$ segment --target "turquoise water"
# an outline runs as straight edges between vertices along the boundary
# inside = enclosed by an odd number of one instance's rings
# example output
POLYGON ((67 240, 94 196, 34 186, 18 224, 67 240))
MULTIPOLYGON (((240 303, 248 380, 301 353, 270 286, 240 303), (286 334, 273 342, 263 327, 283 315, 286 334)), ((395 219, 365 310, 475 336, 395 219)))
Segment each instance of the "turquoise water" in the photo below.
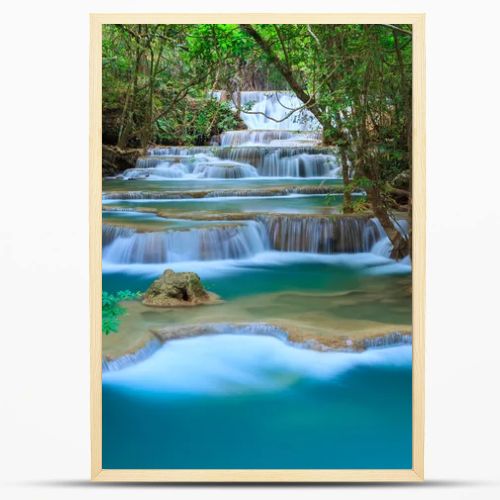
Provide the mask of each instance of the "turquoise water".
POLYGON ((121 207, 133 210, 142 207, 167 211, 174 213, 188 212, 197 213, 209 212, 226 213, 242 212, 289 213, 330 213, 334 207, 339 207, 342 202, 342 195, 332 195, 330 206, 325 205, 325 195, 288 195, 290 196, 267 197, 228 197, 192 200, 104 200, 104 207, 121 207))
POLYGON ((278 187, 301 186, 336 185, 342 184, 340 179, 281 178, 265 177, 257 178, 223 179, 191 179, 187 180, 179 179, 170 179, 162 181, 105 179, 103 182, 103 192, 114 191, 201 191, 221 189, 257 189, 278 187))
POLYGON ((167 268, 198 273, 206 289, 220 296, 221 303, 190 308, 161 309, 128 302, 116 337, 103 337, 103 354, 107 360, 134 350, 150 329, 191 325, 225 325, 202 336, 167 341, 148 357, 127 365, 122 359, 103 372, 103 447, 102 462, 105 469, 408 469, 412 468, 412 345, 400 345, 357 352, 320 352, 287 342, 285 333, 277 327, 288 329, 296 342, 311 341, 337 346, 351 346, 367 335, 411 331, 411 269, 409 264, 390 260, 382 238, 374 245, 358 232, 355 218, 332 228, 317 223, 317 217, 305 226, 283 218, 280 224, 299 242, 288 250, 312 249, 323 252, 325 245, 304 246, 303 241, 367 241, 369 245, 340 246, 344 252, 356 247, 364 252, 345 254, 308 253, 271 251, 271 237, 258 231, 250 213, 269 214, 326 215, 340 212, 343 197, 319 195, 236 197, 238 190, 298 186, 341 185, 341 179, 250 177, 238 179, 103 180, 103 192, 144 191, 181 191, 193 195, 198 191, 233 189, 231 197, 160 200, 103 200, 103 223, 121 227, 106 229, 107 238, 114 238, 104 254, 102 284, 105 291, 131 290, 144 292, 167 268), (223 221, 226 214, 236 214, 247 223, 223 221), (164 245, 168 250, 161 262, 153 258, 164 245), (235 252, 216 252, 230 242, 235 252), (164 217, 136 210, 159 210, 164 217), (199 228, 215 229, 200 236, 199 228), (130 227, 140 232, 131 236, 130 227))
MULTIPOLYGON (((283 262, 279 264, 272 261, 272 255, 270 251, 270 261, 249 259, 245 262, 233 262, 224 267, 224 262, 206 262, 197 271, 207 288, 228 300, 239 296, 257 293, 285 291, 285 290, 336 291, 360 288, 365 280, 369 278, 370 266, 349 266, 342 262, 329 262, 326 257, 324 263, 312 261, 283 262), (217 271, 219 265, 223 267, 217 271)), ((104 272, 103 277, 103 289, 110 292, 126 289, 145 291, 152 281, 158 277, 164 268, 173 267, 179 267, 174 264, 161 264, 156 266, 136 265, 137 273, 117 272, 104 272), (140 272, 151 268, 151 274, 140 272)), ((389 285, 391 278, 383 277, 389 285)), ((185 263, 189 267, 193 264, 185 263)), ((128 268, 134 269, 130 264, 128 268)), ((279 255, 276 251, 273 255, 279 255)))
POLYGON ((229 221, 220 220, 215 221, 205 220, 174 219, 161 217, 153 213, 135 211, 122 210, 118 211, 103 211, 102 216, 103 224, 122 224, 131 227, 139 226, 148 230, 185 229, 191 229, 213 227, 224 225, 238 225, 238 221, 229 221))
MULTIPOLYGON (((390 265, 381 263, 376 266, 373 262, 354 266, 356 256, 346 255, 344 260, 335 261, 326 257, 323 263, 312 261, 283 262, 279 265, 273 260, 249 260, 246 264, 239 262, 233 266, 224 267, 224 263, 207 262, 197 270, 201 277, 207 290, 215 293, 228 302, 246 296, 258 296, 262 294, 299 292, 324 293, 331 294, 350 291, 352 299, 329 303, 325 306, 325 301, 314 297, 302 299, 303 306, 309 315, 316 313, 320 316, 326 307, 338 316, 399 324, 411 324, 410 296, 404 297, 401 292, 408 287, 407 272, 403 266, 393 268, 393 272, 386 268, 390 265), (217 269, 217 265, 222 265, 222 269, 217 269), (387 274, 380 274, 384 269, 387 274)), ((151 274, 116 272, 103 274, 103 289, 110 292, 127 289, 134 291, 145 291, 166 266, 153 266, 159 272, 151 274)), ((292 314, 297 305, 285 295, 279 301, 279 313, 286 318, 287 299, 292 314)), ((258 307, 261 313, 265 310, 266 301, 258 307)), ((186 269, 192 269, 193 263, 186 263, 186 269)), ((139 270, 150 266, 137 266, 139 270)))
MULTIPOLYGON (((291 345, 270 336, 212 335, 168 342, 149 358, 123 369, 103 373, 103 467, 111 469, 181 469, 188 468, 211 469, 322 469, 408 469, 412 467, 412 387, 411 346, 400 346, 355 353, 317 352, 291 345)), ((362 321, 380 324, 411 325, 411 298, 408 294, 410 266, 370 253, 328 255, 269 251, 245 259, 147 264, 103 263, 103 289, 111 292, 126 289, 142 292, 167 268, 198 273, 207 289, 216 293, 225 301, 222 305, 196 309, 185 318, 185 311, 170 312, 153 309, 123 318, 129 329, 147 330, 151 326, 174 325, 178 322, 261 321, 265 318, 299 321, 324 328, 325 323, 337 328, 362 321)), ((147 203, 143 206, 174 207, 178 210, 214 209, 218 211, 264 209, 268 210, 314 211, 320 209, 322 197, 147 203)), ((203 227, 208 223, 198 221, 160 218, 154 215, 134 212, 105 213, 105 222, 157 225, 167 229, 203 227)), ((139 203, 129 202, 123 205, 135 208, 139 203)))
POLYGON ((103 468, 227 468, 332 468, 407 469, 412 467, 411 422, 411 346, 405 346, 369 351, 363 354, 319 353, 288 346, 278 339, 253 336, 222 335, 169 342, 149 359, 118 372, 105 372, 103 380, 103 468))

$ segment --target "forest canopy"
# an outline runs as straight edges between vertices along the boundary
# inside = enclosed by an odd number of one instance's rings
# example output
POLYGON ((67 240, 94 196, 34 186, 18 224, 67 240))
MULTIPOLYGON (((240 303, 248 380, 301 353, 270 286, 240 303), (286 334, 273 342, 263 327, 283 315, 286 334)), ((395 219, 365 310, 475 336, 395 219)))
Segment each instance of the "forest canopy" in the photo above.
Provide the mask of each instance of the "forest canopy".
MULTIPOLYGON (((250 90, 289 90, 295 94, 322 126, 324 144, 337 148, 343 171, 345 213, 353 212, 351 192, 359 187, 365 190, 370 208, 380 221, 393 244, 395 256, 408 254, 409 240, 403 237, 390 220, 391 208, 405 206, 411 216, 412 98, 412 40, 411 25, 322 25, 288 24, 238 25, 232 24, 166 25, 130 25, 104 25, 102 54, 103 76, 103 143, 116 148, 114 153, 133 148, 143 151, 154 144, 207 145, 214 136, 226 131, 245 127, 238 115, 252 112, 238 101, 238 92, 250 90)), ((301 110, 290 109, 291 115, 301 110)))

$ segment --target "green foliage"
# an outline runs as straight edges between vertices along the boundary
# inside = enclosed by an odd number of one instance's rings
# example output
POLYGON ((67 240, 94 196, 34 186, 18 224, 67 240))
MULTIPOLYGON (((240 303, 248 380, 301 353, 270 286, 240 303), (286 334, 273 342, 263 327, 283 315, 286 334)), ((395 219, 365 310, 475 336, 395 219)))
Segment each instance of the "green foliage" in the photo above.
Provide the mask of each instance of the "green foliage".
MULTIPOLYGON (((224 89, 224 80, 239 71, 239 67, 255 60, 255 43, 235 25, 104 25, 103 31, 103 139, 105 143, 117 144, 122 147, 146 147, 151 144, 208 144, 212 136, 232 128, 239 128, 240 122, 228 103, 220 103, 209 97, 212 90, 224 89)), ((256 69, 250 66, 249 71, 256 69)))
POLYGON ((192 56, 201 58, 207 61, 217 62, 223 57, 243 57, 249 55, 251 50, 255 48, 254 42, 239 29, 238 25, 232 24, 202 24, 198 25, 194 25, 187 37, 187 44, 189 52, 192 56))
POLYGON ((169 115, 161 118, 156 122, 155 137, 155 142, 162 144, 193 145, 203 145, 209 143, 212 137, 225 131, 238 129, 241 125, 239 118, 231 107, 229 102, 220 102, 213 98, 188 99, 169 115))
MULTIPOLYGON (((364 213, 370 210, 370 205, 364 197, 356 197, 353 198, 349 207, 350 209, 349 213, 359 214, 364 213)), ((324 202, 326 206, 332 206, 337 199, 334 194, 326 194, 324 202)), ((345 191, 352 192, 350 185, 345 188, 345 191)), ((345 203, 344 206, 345 209, 345 203)))
POLYGON ((364 176, 361 176, 357 177, 351 181, 349 186, 352 191, 354 189, 367 190, 374 187, 374 182, 370 179, 364 176))
POLYGON ((357 198, 353 200, 351 205, 352 213, 357 214, 361 214, 365 213, 370 210, 370 205, 365 199, 361 199, 357 198))
POLYGON ((373 198, 388 204, 394 204, 384 186, 401 172, 411 168, 411 152, 412 46, 411 25, 376 25, 348 24, 344 25, 264 24, 132 25, 104 25, 103 30, 103 127, 105 139, 122 147, 146 147, 152 143, 195 145, 209 144, 211 137, 227 130, 240 128, 241 123, 229 104, 209 98, 213 90, 226 91, 228 95, 241 90, 261 90, 292 89, 308 103, 310 110, 322 125, 325 143, 337 146, 348 160, 342 165, 348 165, 356 180, 350 183, 350 189, 360 188, 378 194, 373 198))
POLYGON ((120 322, 119 319, 126 311, 120 304, 120 302, 130 300, 137 300, 141 295, 142 293, 126 290, 124 291, 120 291, 114 294, 103 291, 102 294, 102 332, 107 335, 113 332, 117 332, 119 327, 120 322))
POLYGON ((408 167, 410 162, 412 53, 411 26, 399 26, 405 33, 384 25, 252 25, 256 30, 298 85, 308 96, 314 96, 316 106, 311 109, 323 126, 325 142, 344 147, 359 176, 364 176, 374 180, 387 181, 408 167))

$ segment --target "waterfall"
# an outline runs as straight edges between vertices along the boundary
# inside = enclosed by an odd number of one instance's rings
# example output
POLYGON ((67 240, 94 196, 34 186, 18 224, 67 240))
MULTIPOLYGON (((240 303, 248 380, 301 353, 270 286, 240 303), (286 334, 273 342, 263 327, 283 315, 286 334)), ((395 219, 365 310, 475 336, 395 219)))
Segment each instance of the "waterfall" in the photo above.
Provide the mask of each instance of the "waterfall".
MULTIPOLYGON (((339 190, 329 185, 318 186, 316 185, 307 185, 303 186, 290 186, 278 188, 274 188, 271 190, 265 188, 261 189, 227 189, 206 191, 204 194, 204 198, 235 197, 241 198, 254 196, 263 197, 286 196, 292 194, 312 195, 329 194, 342 194, 339 190)), ((140 197, 134 193, 129 191, 129 199, 133 199, 135 196, 140 197)), ((147 193, 151 195, 155 193, 147 193)))
POLYGON ((189 166, 181 163, 177 163, 171 164, 164 161, 160 161, 153 167, 135 168, 126 170, 123 174, 123 178, 128 180, 146 178, 151 178, 151 180, 166 179, 172 179, 185 177, 185 176, 190 170, 189 166))
POLYGON ((161 157, 153 155, 149 157, 138 158, 135 168, 125 170, 119 177, 127 180, 144 179, 156 180, 181 178, 192 171, 193 166, 189 163, 183 163, 175 159, 168 157, 161 157))
POLYGON ((319 145, 321 141, 321 133, 317 131, 311 132, 299 133, 287 130, 239 130, 235 131, 227 131, 221 134, 220 143, 221 147, 268 146, 286 146, 290 147, 297 146, 319 145))
POLYGON ((150 151, 150 156, 139 158, 135 168, 125 170, 118 178, 130 180, 139 179, 157 180, 168 179, 201 179, 208 178, 231 179, 253 177, 327 177, 340 178, 341 170, 337 158, 332 148, 313 148, 309 146, 295 147, 266 147, 242 146, 240 147, 221 147, 209 149, 205 148, 203 154, 195 148, 176 148, 176 154, 171 154, 169 150, 159 150, 168 154, 161 155, 156 149, 150 151))
POLYGON ((240 259, 249 258, 260 252, 270 250, 326 254, 343 253, 370 252, 387 257, 390 255, 390 243, 378 220, 364 217, 324 217, 312 216, 277 215, 273 216, 259 216, 256 220, 206 228, 185 230, 170 230, 163 232, 138 232, 129 228, 103 224, 103 260, 115 263, 163 263, 199 260, 240 259))
POLYGON ((408 344, 412 344, 412 335, 407 332, 394 332, 389 334, 364 339, 361 341, 362 345, 361 347, 365 349, 370 349, 391 346, 395 346, 408 344))
POLYGON ((250 164, 258 169, 262 167, 265 156, 270 153, 268 149, 269 148, 248 146, 241 146, 237 147, 219 147, 217 150, 217 155, 222 159, 228 159, 234 161, 246 163, 250 164))
MULTIPOLYGON (((372 221, 377 227, 383 236, 380 240, 375 243, 371 249, 372 253, 385 257, 390 258, 393 246, 389 238, 386 234, 379 220, 373 217, 372 221)), ((404 236, 408 237, 408 221, 404 219, 399 219, 394 221, 396 227, 400 233, 404 236)))
POLYGON ((319 217, 284 216, 265 216, 260 218, 266 227, 272 248, 277 250, 291 252, 334 253, 370 252, 374 244, 382 238, 385 234, 377 224, 371 219, 359 217, 339 217, 335 218, 319 217))
POLYGON ((104 359, 102 363, 102 372, 104 373, 112 371, 117 371, 145 360, 151 356, 161 347, 162 343, 156 339, 152 339, 142 348, 132 353, 124 355, 116 359, 104 359))
POLYGON ((190 261, 248 258, 258 253, 269 249, 269 241, 263 225, 252 220, 244 223, 189 230, 171 230, 164 232, 140 232, 113 226, 103 225, 103 260, 112 263, 164 263, 190 261))
POLYGON ((206 146, 170 146, 168 147, 156 147, 148 149, 148 156, 144 158, 148 158, 151 156, 192 156, 198 154, 205 154, 210 153, 213 148, 206 146))
POLYGON ((337 177, 340 173, 340 169, 335 156, 331 155, 302 153, 297 155, 289 156, 291 155, 283 156, 279 150, 270 154, 265 157, 263 166, 259 173, 263 176, 278 177, 321 177, 328 176, 337 177))
MULTIPOLYGON (((341 173, 335 148, 320 148, 322 133, 320 125, 311 113, 305 108, 287 117, 291 110, 304 105, 292 92, 282 91, 265 92, 249 91, 233 96, 235 101, 239 100, 242 108, 256 114, 240 113, 248 129, 223 132, 220 137, 213 139, 213 146, 186 147, 180 146, 150 148, 146 157, 138 158, 135 168, 127 170, 116 177, 127 180, 142 179, 152 180, 179 179, 235 179, 253 177, 328 177, 339 178, 341 173)), ((221 98, 222 92, 216 91, 211 94, 217 99, 221 98)))
POLYGON ((152 152, 152 156, 142 157, 138 158, 136 162, 135 169, 129 169, 126 171, 137 170, 141 170, 154 168, 166 161, 166 159, 160 158, 156 158, 152 152))
POLYGON ((214 160, 196 165, 193 171, 194 175, 201 178, 211 178, 232 179, 248 177, 257 177, 258 175, 256 168, 251 165, 227 160, 222 160, 214 159, 214 160))
POLYGON ((153 155, 151 158, 139 158, 137 167, 124 171, 120 178, 129 180, 138 179, 145 179, 154 180, 188 178, 199 179, 207 178, 230 179, 249 177, 257 177, 258 173, 255 167, 249 164, 230 160, 223 160, 211 155, 205 154, 195 154, 191 156, 183 156, 183 162, 179 162, 177 158, 172 160, 162 157, 153 155))
POLYGON ((316 130, 320 129, 320 125, 312 113, 308 110, 304 108, 290 115, 291 110, 302 107, 304 104, 294 93, 285 91, 244 91, 233 96, 233 101, 240 100, 240 107, 252 113, 247 113, 241 112, 240 117, 249 129, 258 130, 274 129, 283 130, 295 130, 299 131, 308 130, 316 130))
POLYGON ((102 244, 103 248, 111 243, 115 240, 119 238, 128 238, 132 236, 135 232, 135 230, 127 227, 115 226, 107 224, 103 224, 102 229, 102 244))
MULTIPOLYGON (((103 202, 110 200, 124 201, 125 200, 169 200, 213 198, 238 197, 238 198, 251 197, 264 197, 285 196, 293 194, 311 195, 332 194, 342 194, 342 188, 338 186, 326 185, 314 185, 295 186, 287 186, 270 188, 228 189, 230 188, 217 189, 197 190, 192 193, 183 191, 112 191, 103 193, 103 202)), ((132 212, 132 214, 137 216, 140 212, 132 212)))

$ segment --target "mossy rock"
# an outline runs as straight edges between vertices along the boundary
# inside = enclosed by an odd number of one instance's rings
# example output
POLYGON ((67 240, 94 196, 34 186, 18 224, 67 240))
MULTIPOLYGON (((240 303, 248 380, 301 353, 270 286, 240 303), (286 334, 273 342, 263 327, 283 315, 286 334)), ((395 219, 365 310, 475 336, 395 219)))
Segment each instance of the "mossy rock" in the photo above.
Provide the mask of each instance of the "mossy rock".
POLYGON ((218 302, 219 296, 205 290, 199 277, 196 273, 190 272, 181 272, 177 273, 170 269, 167 269, 160 278, 154 281, 145 293, 142 301, 144 305, 159 307, 170 307, 193 306, 203 304, 208 304, 218 302))
POLYGON ((409 170, 405 170, 396 175, 392 181, 392 185, 396 188, 400 189, 409 190, 410 182, 411 178, 411 174, 409 170))

